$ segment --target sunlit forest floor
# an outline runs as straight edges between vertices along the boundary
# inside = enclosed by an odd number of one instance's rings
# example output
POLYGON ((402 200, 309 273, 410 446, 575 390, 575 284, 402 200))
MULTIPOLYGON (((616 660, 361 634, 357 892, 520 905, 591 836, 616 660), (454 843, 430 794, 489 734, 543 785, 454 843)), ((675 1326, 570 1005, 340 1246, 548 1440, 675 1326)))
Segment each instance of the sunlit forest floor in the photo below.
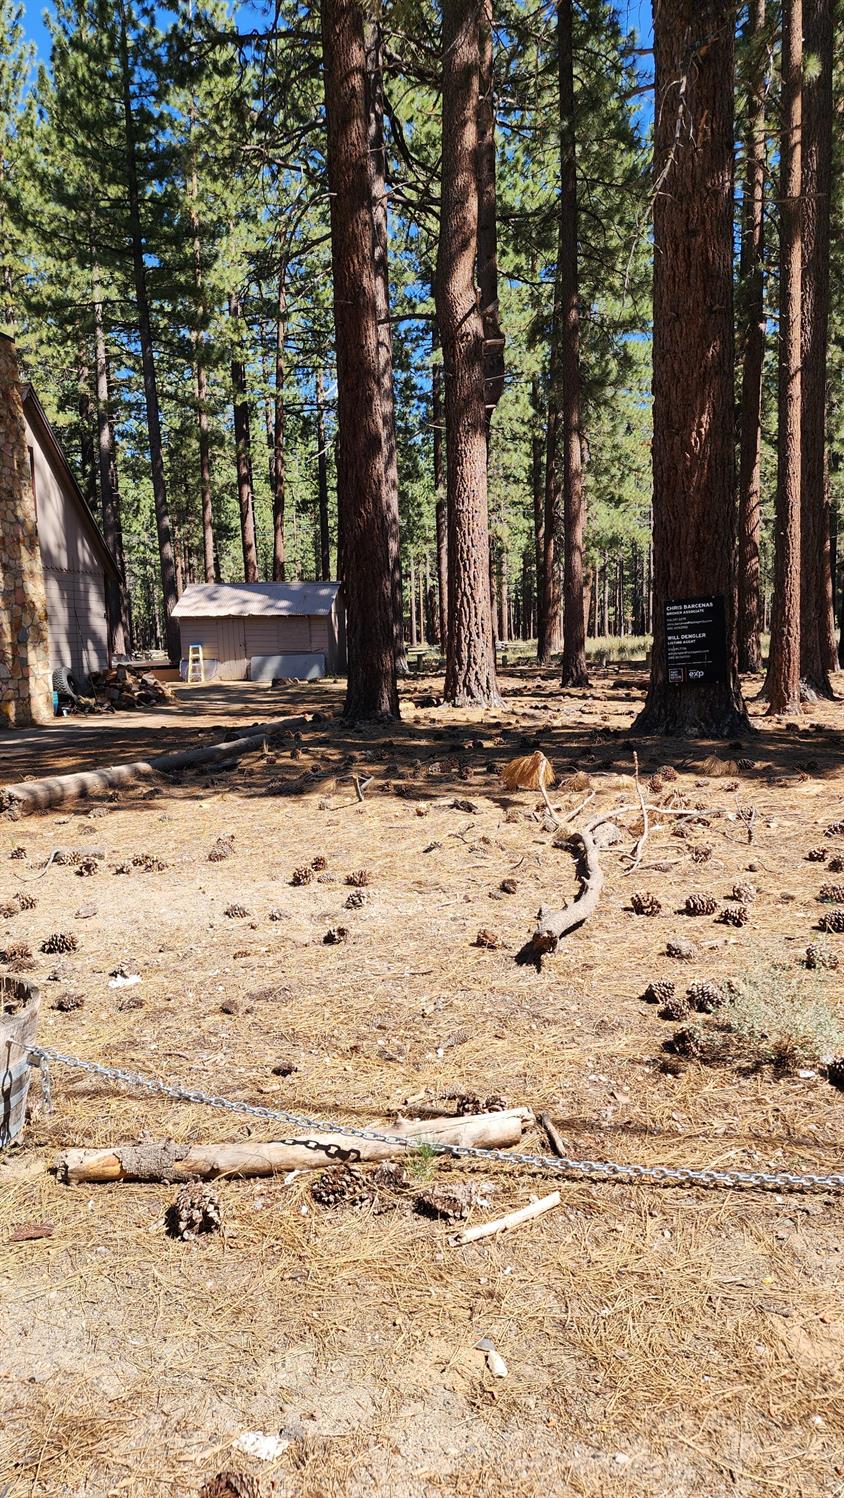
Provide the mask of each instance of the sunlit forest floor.
MULTIPOLYGON (((528 666, 504 673, 505 709, 485 717, 442 708, 435 678, 406 683, 401 725, 355 733, 332 716, 342 699, 336 684, 265 691, 206 689, 147 722, 118 718, 46 734, 14 757, 15 776, 168 748, 203 725, 317 710, 323 717, 230 770, 131 787, 111 799, 0 825, 0 904, 60 846, 103 850, 96 878, 56 864, 27 887, 38 904, 0 924, 0 944, 29 943, 43 993, 39 1040, 61 1050, 315 1117, 364 1121, 460 1090, 550 1112, 574 1157, 743 1169, 842 1170, 844 1098, 815 1067, 784 1076, 665 1058, 672 1027, 640 996, 653 979, 795 983, 844 1014, 841 971, 803 968, 806 944, 821 940, 844 953, 844 935, 818 936, 824 865, 806 860, 811 847, 844 850, 824 829, 844 818, 844 706, 812 705, 798 725, 761 718, 740 746, 636 741, 629 730, 646 684, 640 670, 597 670, 592 691, 560 693, 553 674, 528 666), (639 870, 627 873, 638 817, 623 816, 623 841, 602 855, 607 881, 597 914, 537 970, 514 962, 541 905, 554 908, 578 892, 572 854, 555 843, 537 794, 501 791, 501 766, 541 746, 558 774, 550 799, 560 821, 594 791, 586 816, 634 801, 633 750, 638 747, 643 783, 665 764, 678 774, 649 793, 653 805, 679 794, 704 811, 687 839, 655 815, 639 870), (740 879, 758 888, 744 928, 680 914, 687 893, 709 891, 722 903, 740 879), (59 960, 39 952, 47 935, 74 933, 79 950, 59 960), (661 913, 642 919, 629 907, 634 890, 654 893, 661 913), (666 956, 667 940, 692 938, 699 956, 683 964, 666 956), (365 902, 348 910, 347 875, 366 870, 365 902), (141 976, 136 987, 109 989, 109 974, 121 965, 141 976), (293 887, 292 871, 323 856, 325 872, 293 887), (113 873, 141 853, 167 867, 113 873), (219 835, 233 835, 231 857, 207 861, 219 835), (326 931, 344 926, 349 938, 326 946, 326 931), (53 1007, 71 992, 83 998, 75 1010, 53 1007), (373 778, 358 802, 352 777, 373 778), (499 945, 474 945, 483 928, 499 945)), ((186 1244, 166 1237, 162 1219, 175 1187, 150 1183, 63 1187, 48 1170, 61 1148, 138 1139, 245 1140, 284 1132, 194 1106, 116 1092, 110 1084, 54 1067, 54 1112, 37 1117, 1 1167, 0 1491, 10 1498, 195 1495, 220 1470, 252 1473, 265 1491, 294 1498, 543 1495, 832 1495, 844 1492, 844 1326, 841 1197, 561 1182, 562 1206, 530 1225, 464 1248, 449 1245, 450 1228, 399 1204, 385 1212, 316 1206, 308 1178, 221 1182, 224 1232, 186 1244), (273 1464, 232 1449, 242 1431, 281 1433, 291 1444, 273 1464), (52 1223, 52 1237, 12 1244, 10 1231, 33 1221, 52 1223), (476 1342, 491 1337, 509 1372, 494 1379, 476 1342)), ((429 1180, 484 1180, 473 1222, 519 1207, 551 1186, 523 1170, 431 1163, 429 1180)), ((549 1150, 537 1125, 522 1148, 549 1150)))

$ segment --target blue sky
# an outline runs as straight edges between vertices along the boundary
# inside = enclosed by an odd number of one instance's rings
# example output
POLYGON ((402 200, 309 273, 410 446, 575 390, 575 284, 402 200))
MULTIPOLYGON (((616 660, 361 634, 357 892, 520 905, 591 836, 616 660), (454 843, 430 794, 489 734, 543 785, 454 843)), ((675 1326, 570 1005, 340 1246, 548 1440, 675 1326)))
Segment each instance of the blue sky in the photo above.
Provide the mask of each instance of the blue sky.
MULTIPOLYGON (((618 7, 622 25, 627 29, 638 30, 642 45, 650 46, 652 37, 651 0, 620 0, 618 7)), ((48 54, 48 37, 43 21, 44 6, 41 0, 24 0, 24 24, 29 39, 35 43, 40 60, 46 61, 48 54)), ((251 12, 258 18, 264 8, 259 4, 245 4, 241 8, 247 15, 251 12)))

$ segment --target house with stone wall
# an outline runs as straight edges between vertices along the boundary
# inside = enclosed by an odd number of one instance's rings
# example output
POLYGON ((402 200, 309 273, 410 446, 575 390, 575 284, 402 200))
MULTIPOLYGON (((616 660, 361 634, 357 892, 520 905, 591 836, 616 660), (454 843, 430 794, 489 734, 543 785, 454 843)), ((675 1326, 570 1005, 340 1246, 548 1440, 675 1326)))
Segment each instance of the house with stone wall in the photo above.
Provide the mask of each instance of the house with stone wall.
POLYGON ((21 385, 14 341, 0 333, 0 716, 14 724, 48 721, 52 714, 52 670, 64 665, 79 679, 109 664, 107 600, 111 586, 120 576, 61 446, 32 387, 21 385))

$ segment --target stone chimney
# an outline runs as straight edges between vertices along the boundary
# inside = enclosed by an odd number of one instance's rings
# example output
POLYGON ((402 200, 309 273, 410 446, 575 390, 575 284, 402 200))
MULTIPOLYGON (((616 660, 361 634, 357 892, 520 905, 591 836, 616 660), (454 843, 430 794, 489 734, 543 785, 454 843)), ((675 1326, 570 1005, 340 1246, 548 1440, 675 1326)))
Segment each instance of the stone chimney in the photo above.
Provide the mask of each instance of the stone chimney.
POLYGON ((52 719, 52 678, 50 669, 45 588, 18 367, 14 341, 0 333, 0 720, 16 726, 47 723, 52 719))

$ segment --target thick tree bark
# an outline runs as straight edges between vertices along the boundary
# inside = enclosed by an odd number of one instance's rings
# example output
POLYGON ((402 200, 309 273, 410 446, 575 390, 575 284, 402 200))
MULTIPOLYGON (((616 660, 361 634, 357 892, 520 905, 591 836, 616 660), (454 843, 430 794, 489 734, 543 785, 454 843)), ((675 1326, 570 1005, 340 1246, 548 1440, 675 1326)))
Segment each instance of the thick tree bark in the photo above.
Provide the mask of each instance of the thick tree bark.
POLYGON ((321 369, 317 371, 316 382, 317 430, 317 462, 321 576, 323 580, 330 580, 331 576, 328 495, 328 464, 323 373, 321 369))
POLYGON ((561 303, 560 396, 564 510, 564 561, 562 686, 588 686, 585 644, 584 562, 585 504, 582 461, 582 427, 579 343, 578 244, 575 111, 572 25, 573 0, 559 0, 557 11, 560 130, 560 187, 558 264, 561 303))
POLYGON ((562 331, 562 305, 558 276, 555 280, 554 306, 552 321, 552 338, 549 363, 549 381, 546 423, 544 505, 542 531, 542 552, 540 626, 537 654, 540 663, 547 663, 561 648, 561 593, 557 550, 563 496, 561 489, 558 459, 558 447, 560 426, 559 391, 559 356, 562 331))
MULTIPOLYGON (((204 577, 206 582, 213 582, 216 577, 214 524, 213 520, 208 399, 207 352, 207 306, 204 284, 201 231, 198 207, 198 185, 195 161, 192 153, 190 178, 188 189, 192 238, 192 262, 196 311, 196 324, 192 331, 194 358, 194 381, 199 461, 200 495, 203 544, 204 577)), ((195 106, 191 100, 189 128, 193 129, 195 106)))
POLYGON ((398 466, 396 438, 392 335, 390 318, 388 205, 383 117, 382 39, 380 17, 368 16, 364 23, 364 41, 366 57, 368 154, 374 235, 375 283, 378 330, 379 378, 383 431, 385 478, 392 584, 396 661, 398 673, 403 676, 407 670, 403 630, 403 612, 400 537, 398 466))
POLYGON ((166 646, 171 663, 179 663, 180 641, 178 623, 172 616, 178 597, 172 527, 168 504, 154 349, 146 274, 145 251, 138 177, 136 128, 131 88, 131 76, 125 8, 120 0, 119 45, 125 140, 128 229, 131 247, 149 443, 165 620, 166 646))
POLYGON ((484 331, 475 282, 478 221, 478 169, 479 17, 476 0, 444 0, 443 21, 441 214, 436 277, 437 316, 444 356, 448 515, 449 597, 445 697, 453 704, 499 705, 490 601, 484 348, 484 331))
POLYGON ((802 0, 782 0, 782 111, 780 151, 780 280, 778 470, 775 527, 774 595, 767 691, 770 714, 800 712, 800 689, 801 479, 801 250, 802 228, 801 178, 802 164, 802 0))
POLYGON ((830 297, 830 209, 832 170, 833 84, 833 0, 806 0, 804 46, 815 67, 803 81, 802 166, 801 402, 801 576, 800 673, 803 696, 834 696, 828 674, 830 623, 833 607, 829 553, 830 524, 826 458, 827 434, 827 356, 830 297))
POLYGON ((497 239, 495 119, 493 35, 493 0, 480 0, 478 134, 477 146, 478 188, 477 276, 484 335, 485 404, 488 430, 496 407, 503 391, 505 370, 504 339, 499 317, 497 239))
POLYGON ((444 423, 442 397, 442 366, 435 362, 432 367, 432 407, 435 513, 439 623, 439 641, 441 650, 445 653, 447 646, 448 582, 447 517, 446 490, 443 460, 443 429, 444 423))
POLYGON ((654 0, 655 66, 653 376, 654 643, 648 697, 635 726, 638 732, 697 737, 729 737, 748 728, 737 672, 735 575, 734 366, 732 299, 734 8, 729 0, 654 0), (665 607, 667 600, 705 597, 722 595, 727 625, 727 681, 702 684, 669 684, 666 658, 665 607))
POLYGON ((544 551, 544 448, 542 432, 542 406, 539 378, 534 376, 531 382, 532 433, 531 472, 533 507, 533 525, 535 584, 535 617, 533 622, 539 647, 542 634, 544 551))
POLYGON ((393 572, 384 452, 379 349, 378 298, 375 270, 375 240, 369 167, 366 73, 362 7, 356 0, 321 0, 321 12, 328 147, 335 333, 337 356, 339 425, 337 451, 338 499, 342 521, 343 577, 346 597, 349 670, 345 714, 354 720, 399 714, 395 651, 393 572))
POLYGON ((102 297, 96 265, 93 274, 93 309, 94 313, 99 477, 103 537, 120 573, 120 583, 107 585, 107 602, 110 654, 127 654, 131 647, 131 623, 126 583, 115 447, 111 414, 108 355, 105 334, 102 297))
POLYGON ((286 482, 284 442, 285 438, 285 348, 287 305, 286 288, 287 266, 286 256, 282 253, 279 264, 277 300, 272 435, 272 444, 270 456, 270 481, 273 511, 273 581, 284 582, 286 574, 285 507, 285 486, 286 482))
POLYGON ((762 381, 765 346, 764 277, 765 108, 766 86, 763 51, 765 14, 765 0, 750 0, 747 28, 748 56, 748 126, 745 150, 740 267, 742 309, 742 374, 740 419, 738 625, 739 670, 757 674, 761 669, 760 627, 761 442, 762 381))
POLYGON ((241 307, 237 293, 231 292, 229 296, 229 313, 232 326, 233 349, 231 367, 237 486, 244 572, 244 582, 251 583, 258 582, 258 568, 254 514, 251 451, 250 415, 245 364, 242 357, 241 307))
POLYGON ((97 494, 97 473, 94 436, 94 405, 91 386, 91 373, 85 335, 80 332, 80 339, 77 348, 76 368, 78 396, 77 400, 80 426, 80 452, 82 487, 87 503, 93 512, 96 508, 97 494))

